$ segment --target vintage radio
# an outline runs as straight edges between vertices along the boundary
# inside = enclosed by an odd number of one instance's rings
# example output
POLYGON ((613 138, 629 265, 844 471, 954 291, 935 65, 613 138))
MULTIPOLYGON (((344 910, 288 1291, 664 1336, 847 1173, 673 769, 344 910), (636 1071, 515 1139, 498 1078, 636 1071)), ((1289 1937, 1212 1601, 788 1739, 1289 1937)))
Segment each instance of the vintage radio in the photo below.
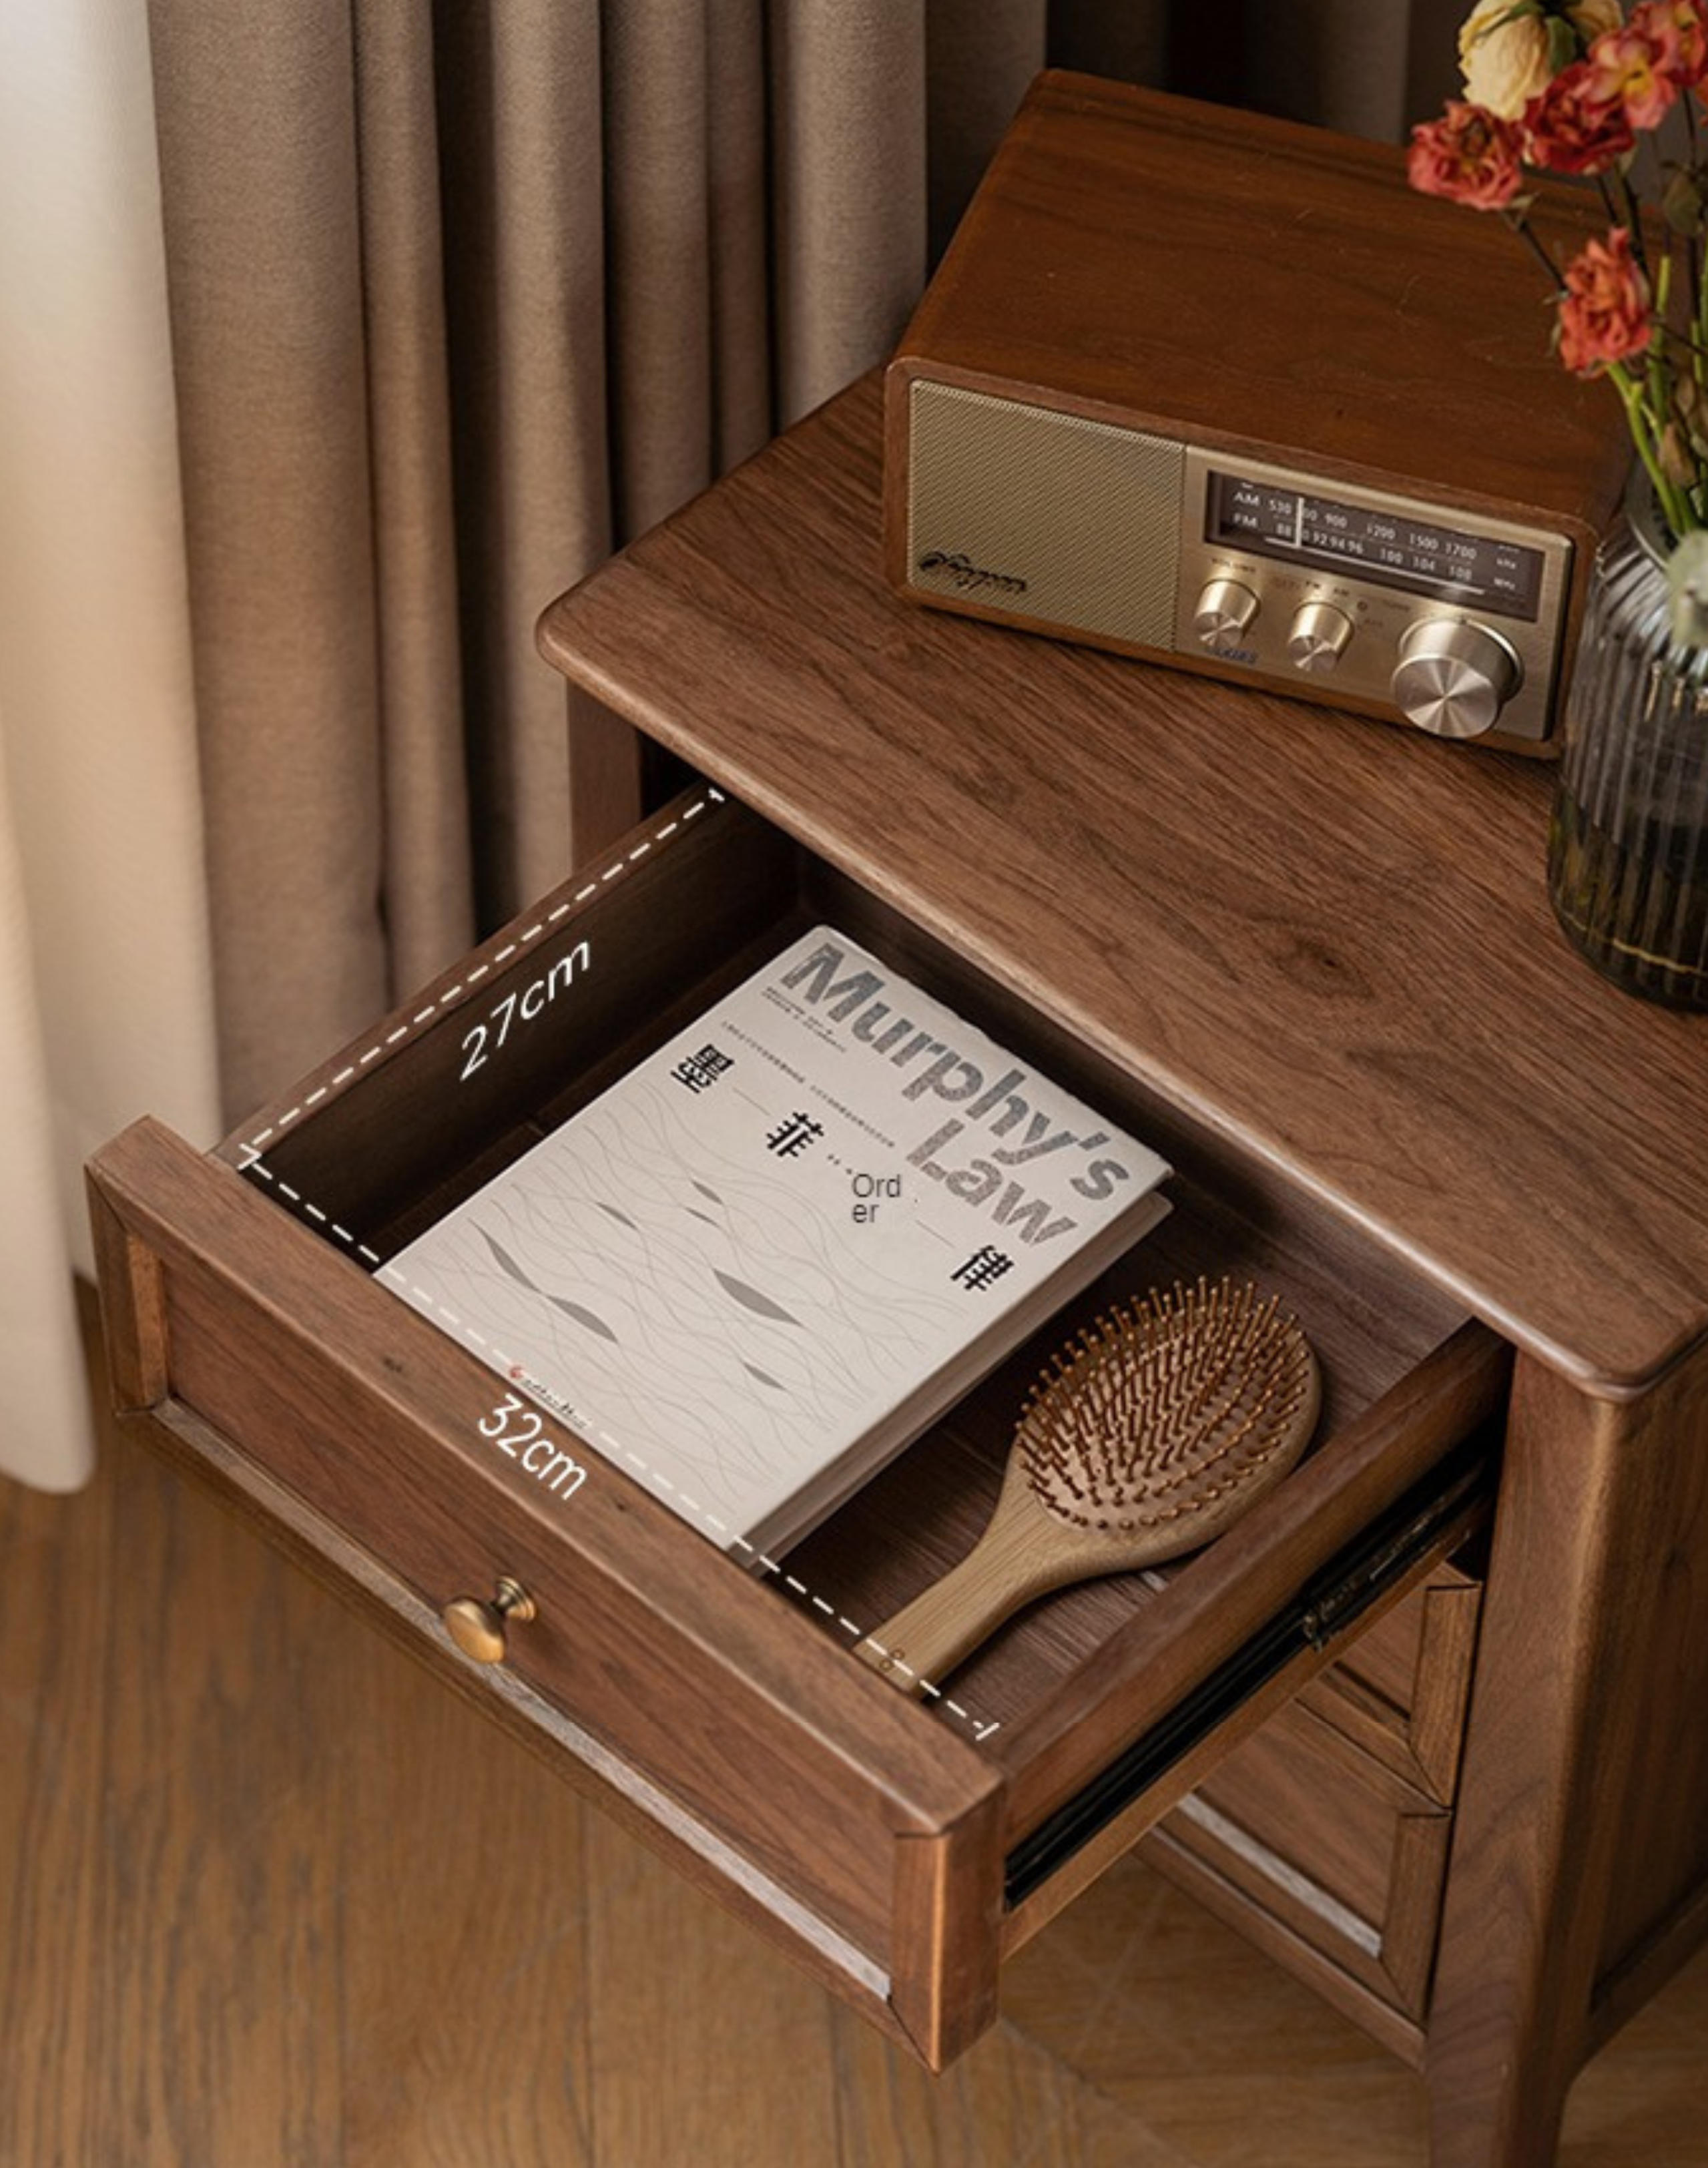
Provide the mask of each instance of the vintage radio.
MULTIPOLYGON (((1546 282, 1504 221, 1412 192, 1398 149, 1059 72, 1039 77, 1003 142, 887 372, 885 478, 888 573, 918 601, 1514 750, 1546 751, 1557 724, 1593 547, 1619 502, 1630 445, 1612 390, 1572 378, 1552 353, 1546 282)), ((1592 199, 1556 189, 1536 218, 1567 255, 1604 223, 1592 199)))

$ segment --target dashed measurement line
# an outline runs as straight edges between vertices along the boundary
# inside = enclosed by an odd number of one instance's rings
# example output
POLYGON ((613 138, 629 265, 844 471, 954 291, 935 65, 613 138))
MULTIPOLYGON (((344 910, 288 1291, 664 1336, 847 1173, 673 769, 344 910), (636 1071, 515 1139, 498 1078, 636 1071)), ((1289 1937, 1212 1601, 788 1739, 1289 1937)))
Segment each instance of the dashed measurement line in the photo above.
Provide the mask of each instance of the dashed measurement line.
POLYGON ((378 1253, 305 1198, 295 1188, 268 1167, 258 1153, 243 1161, 239 1172, 258 1176, 278 1194, 346 1246, 367 1263, 377 1267, 382 1262, 378 1253))
MULTIPOLYGON (((240 1150, 252 1156, 241 1162, 241 1172, 255 1171, 265 1146, 395 1045, 434 1021, 480 981, 549 931, 568 913, 629 872, 657 847, 666 843, 713 805, 727 803, 724 793, 708 785, 705 794, 635 845, 621 858, 564 899, 406 1021, 400 1023, 243 1143, 240 1150)), ((528 1015, 538 1014, 543 1000, 528 1015)))
MULTIPOLYGON (((729 1528, 729 1524, 600 1426, 585 1421, 578 1426, 615 1461, 632 1469, 673 1506, 704 1523, 726 1549, 738 1550, 848 1635, 854 1645, 868 1639, 879 1656, 890 1660, 891 1668, 916 1685, 921 1693, 968 1726, 975 1739, 982 1742, 1000 1729, 1000 1720, 979 1720, 938 1684, 924 1677, 763 1550, 729 1528)), ((430 1308, 443 1326, 469 1345, 482 1360, 512 1378, 525 1374, 520 1363, 395 1266, 379 1260, 375 1252, 273 1174, 257 1158, 247 1161, 244 1171, 258 1174, 280 1193, 378 1270, 375 1276, 413 1298, 412 1306, 430 1308)))
MULTIPOLYGON (((577 1427, 613 1460, 631 1469, 675 1507, 697 1518, 715 1533, 725 1549, 739 1550, 857 1643, 871 1639, 864 1630, 768 1554, 742 1537, 671 1480, 598 1425, 577 1415, 577 1427)), ((501 1369, 506 1377, 526 1382, 528 1374, 524 1365, 464 1322, 431 1292, 390 1262, 382 1265, 377 1276, 407 1295, 414 1307, 429 1309, 445 1326, 475 1347, 484 1361, 501 1369)), ((1000 1721, 979 1721, 941 1687, 920 1676, 899 1657, 893 1659, 893 1668, 916 1684, 920 1692, 968 1726, 981 1742, 1000 1728, 1000 1721)), ((880 1643, 872 1642, 880 1656, 891 1655, 880 1643)))
MULTIPOLYGON (((512 1376, 522 1374, 512 1359, 264 1163, 262 1148, 402 1040, 425 1027, 576 907, 622 876, 713 805, 725 803, 724 794, 708 786, 707 793, 481 963, 241 1145, 238 1172, 257 1177, 293 1208, 374 1270, 376 1277, 406 1291, 489 1364, 512 1376)), ((583 1422, 579 1426, 616 1462, 632 1469, 670 1503, 709 1529, 724 1549, 740 1551, 857 1644, 872 1639, 862 1629, 653 1466, 597 1425, 583 1422)), ((512 1001, 516 1009, 506 1012, 502 1029, 507 1034, 517 1012, 525 1023, 538 1014, 557 991, 556 975, 568 964, 562 984, 574 977, 573 957, 586 958, 585 943, 512 1001)), ((963 1723, 981 1742, 1000 1728, 998 1721, 979 1721, 939 1685, 920 1677, 899 1656, 892 1667, 917 1686, 920 1693, 963 1723)), ((585 1472, 570 1461, 576 1489, 585 1472)), ((874 1640, 879 1655, 890 1653, 874 1640)))

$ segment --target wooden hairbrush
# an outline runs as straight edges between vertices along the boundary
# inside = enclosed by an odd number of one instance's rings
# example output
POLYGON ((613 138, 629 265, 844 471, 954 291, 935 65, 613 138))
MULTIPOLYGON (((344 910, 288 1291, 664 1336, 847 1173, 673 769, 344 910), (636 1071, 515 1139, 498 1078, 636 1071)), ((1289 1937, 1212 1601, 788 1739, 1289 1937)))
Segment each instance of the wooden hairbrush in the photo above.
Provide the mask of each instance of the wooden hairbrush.
POLYGON ((962 1561, 857 1646, 856 1654, 915 1696, 938 1682, 1010 1615, 1040 1595, 1074 1582, 1150 1565, 1199 1547, 1223 1529, 1295 1464, 1313 1432, 1321 1398, 1315 1355, 1297 1323, 1249 1284, 1197 1285, 1157 1292, 1105 1315, 1052 1359, 1031 1390, 1018 1423, 997 1506, 981 1538, 962 1561))

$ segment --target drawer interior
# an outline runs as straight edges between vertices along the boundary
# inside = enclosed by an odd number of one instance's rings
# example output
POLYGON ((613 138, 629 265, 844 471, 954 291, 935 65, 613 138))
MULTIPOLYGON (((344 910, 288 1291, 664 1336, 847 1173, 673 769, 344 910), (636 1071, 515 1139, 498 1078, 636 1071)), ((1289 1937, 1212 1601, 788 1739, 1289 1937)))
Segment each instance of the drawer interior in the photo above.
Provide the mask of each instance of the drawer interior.
MULTIPOLYGON (((1463 1320, 1453 1305, 1259 1169, 1239 1166, 1176 1109, 1138 1087, 1073 1028, 890 910, 871 891, 739 808, 713 803, 715 817, 668 832, 602 897, 596 929, 572 909, 554 927, 549 906, 529 921, 544 930, 471 986, 466 973, 443 1010, 353 1089, 336 1090, 289 1121, 272 1114, 247 1129, 229 1149, 284 1207, 374 1268, 809 927, 825 920, 1159 1150, 1171 1164, 1170 1217, 1020 1347, 936 1426, 788 1556, 777 1591, 824 1630, 825 1604, 865 1625, 884 1618, 963 1554, 989 1517, 1026 1390, 1048 1354, 1117 1299, 1198 1277, 1251 1278, 1300 1317, 1318 1355, 1324 1385, 1318 1441, 1343 1430, 1450 1336, 1463 1320), (516 1004, 574 964, 573 982, 523 1022, 516 1004), (496 1022, 509 1006, 514 1022, 501 1044, 496 1022), (485 1060, 469 1067, 484 1027, 485 1060)), ((1089 1582, 1052 1597, 1003 1628, 957 1675, 957 1698, 992 1738, 1040 1708, 1136 1613, 1155 1602, 1174 1576, 1169 1568, 1089 1582)))
MULTIPOLYGON (((835 1930, 879 1976, 928 1978, 935 2060, 968 2012, 994 2008, 989 1956, 1012 1947, 1464 1533, 1463 1476, 1443 1475, 1467 1440, 1484 1456, 1504 1395, 1504 1356, 1449 1299, 1274 1171, 1231 1151, 1211 1119, 1143 1085, 1106 1052, 1097 1022, 1056 1011, 1049 991, 1000 958, 1024 957, 1025 897, 1015 928, 922 928, 890 908, 869 868, 857 879, 704 785, 326 1064, 220 1147, 221 1173, 298 1223, 288 1260, 298 1299, 236 1286, 236 1294, 300 1342, 279 1375, 315 1375, 310 1400, 293 1422, 240 1377, 247 1328, 231 1323, 233 1288, 244 1274, 239 1213, 216 1200, 229 1262, 210 1274, 167 1182, 144 1209, 115 1167, 94 1176, 123 1241, 107 1244, 116 1289, 146 1314, 151 1299, 178 1312, 163 1387, 328 1509, 370 1550, 391 1544, 387 1516, 365 1497, 342 1416, 310 1447, 315 1404, 366 1394, 399 1482, 422 1494, 432 1481, 432 1458, 412 1435, 438 1429, 441 1401, 478 1408, 483 1388, 467 1349, 416 1359, 429 1331, 383 1285, 390 1257, 763 961, 821 921, 835 926, 1153 1147, 1174 1167, 1170 1216, 757 1581, 619 1469, 602 1470, 598 1500, 563 1518, 561 1566, 540 1553, 545 1508, 523 1499, 538 1573, 597 1639, 603 1604, 632 1613, 629 1643, 652 1613, 662 1650, 638 1672, 557 1672, 549 1634, 541 1677, 605 1753, 626 1761, 714 1830, 716 1847, 759 1847, 780 1909, 827 1909, 814 1861, 845 1848, 838 1768, 864 1772, 863 1847, 892 1824, 899 1852, 867 1878, 836 1868, 835 1930), (1297 1469, 1224 1538, 1162 1570, 1117 1576, 1050 1597, 1016 1616, 926 1706, 907 1703, 851 1655, 851 1634, 870 1632, 969 1548, 992 1506, 1026 1386, 1048 1354, 1113 1299, 1224 1273, 1273 1292, 1303 1325, 1324 1379, 1317 1441, 1297 1469), (814 1804, 796 1829, 761 1795, 748 1750, 688 1735, 668 1709, 682 1666, 703 1666, 714 1688, 697 1708, 751 1704, 751 1740, 780 1728, 814 1804), (959 1850, 930 1852, 904 1841, 930 1834, 936 1790, 964 1803, 959 1850), (1173 1742, 1110 1782, 1122 1759, 1178 1718, 1173 1742), (1439 1526, 1419 1519, 1419 1498, 1445 1490, 1452 1512, 1439 1526), (1342 1610, 1335 1576, 1381 1569, 1342 1610), (157 1250, 165 1294, 136 1289, 157 1250), (816 1682, 812 1705, 790 1708, 793 1680, 816 1682), (1050 1839, 1020 1880, 1016 1857, 1050 1839)), ((432 1515, 432 1545, 491 1522, 495 1552, 517 1512, 464 1419, 454 1448, 456 1488, 432 1515)), ((411 1602, 437 1603, 435 1551, 396 1542, 411 1602)), ((1165 1043, 1168 1019, 1145 1016, 1142 958, 1126 1023, 1165 1043)))
MULTIPOLYGON (((825 1605, 865 1624, 884 1618, 961 1556, 989 1518, 1025 1390, 1047 1354, 1115 1300, 1160 1285, 1228 1273, 1276 1291, 1306 1326, 1323 1368, 1322 1438, 1331 1437, 1416 1367, 1461 1320, 1453 1305, 1254 1170, 1236 1166, 1174 1108, 1139 1090, 1072 1029, 890 910, 870 891, 738 808, 724 805, 695 833, 666 821, 650 868, 626 855, 591 934, 573 910, 523 947, 469 999, 466 991, 356 1091, 332 1096, 264 1145, 274 1193, 316 1225, 355 1229, 371 1267, 470 1193, 810 925, 827 920, 1154 1145, 1170 1161, 1172 1216, 1009 1358, 948 1416, 788 1557, 777 1591, 825 1632, 825 1605), (515 1005, 566 965, 576 966, 572 986, 523 1023, 515 1005)), ((1051 1598, 1000 1631, 957 1676, 957 1698, 989 1735, 1037 1709, 1135 1612, 1154 1602, 1173 1576, 1168 1568, 1087 1583, 1051 1598)))

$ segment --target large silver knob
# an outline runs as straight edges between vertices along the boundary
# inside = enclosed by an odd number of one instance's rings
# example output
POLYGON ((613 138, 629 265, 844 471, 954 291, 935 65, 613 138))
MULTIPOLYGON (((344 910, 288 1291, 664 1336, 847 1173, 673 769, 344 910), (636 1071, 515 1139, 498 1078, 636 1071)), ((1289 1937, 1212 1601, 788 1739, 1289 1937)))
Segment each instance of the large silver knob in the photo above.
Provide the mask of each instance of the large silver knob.
POLYGON ((1408 720, 1435 735, 1459 739, 1475 737, 1489 730, 1523 680, 1522 662, 1507 641, 1489 628, 1456 618, 1425 618, 1408 625, 1399 643, 1399 661, 1392 681, 1392 697, 1408 720))
POLYGON ((1202 644, 1217 653, 1236 646, 1257 614, 1260 606, 1259 596, 1248 587, 1237 580, 1219 577, 1210 581, 1201 593, 1194 619, 1195 630, 1202 644))
POLYGON ((1353 623, 1345 612, 1329 603, 1314 599, 1302 605, 1293 618, 1287 644, 1289 656, 1297 669, 1308 672, 1332 672, 1353 635, 1353 623))

